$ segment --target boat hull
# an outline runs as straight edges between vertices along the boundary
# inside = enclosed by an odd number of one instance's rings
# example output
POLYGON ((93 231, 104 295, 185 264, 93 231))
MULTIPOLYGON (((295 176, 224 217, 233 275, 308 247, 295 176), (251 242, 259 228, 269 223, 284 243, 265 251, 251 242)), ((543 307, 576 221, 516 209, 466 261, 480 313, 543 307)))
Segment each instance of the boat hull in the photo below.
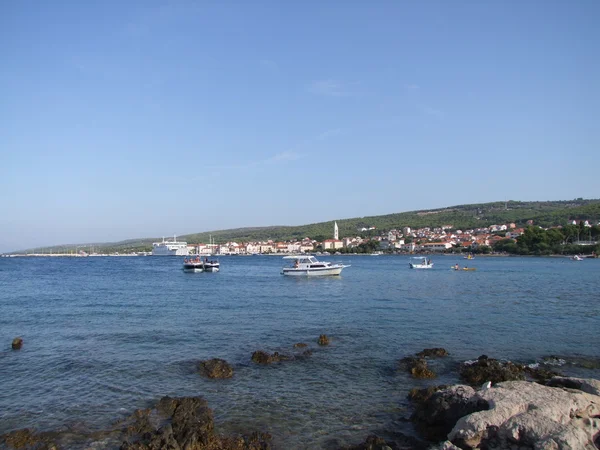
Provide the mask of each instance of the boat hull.
POLYGON ((220 264, 216 263, 204 263, 204 271, 207 272, 219 272, 220 268, 220 264))
POLYGON ((433 263, 428 265, 421 264, 417 264, 409 263, 410 268, 413 269, 429 269, 433 268, 433 263))
POLYGON ((342 271, 345 266, 336 266, 338 267, 316 268, 285 268, 282 270, 282 274, 288 276, 304 277, 325 276, 336 276, 340 275, 342 271))
POLYGON ((202 263, 184 263, 183 267, 183 271, 189 273, 197 273, 202 272, 204 271, 204 267, 202 263))

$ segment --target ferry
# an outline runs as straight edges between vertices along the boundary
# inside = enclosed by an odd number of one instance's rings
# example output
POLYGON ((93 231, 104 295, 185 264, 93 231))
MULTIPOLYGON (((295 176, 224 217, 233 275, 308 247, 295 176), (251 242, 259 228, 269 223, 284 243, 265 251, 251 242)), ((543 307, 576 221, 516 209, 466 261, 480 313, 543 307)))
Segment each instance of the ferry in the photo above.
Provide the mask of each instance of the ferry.
POLYGON ((176 237, 175 235, 172 241, 163 239, 162 242, 156 242, 152 244, 152 256, 187 256, 189 253, 188 249, 187 242, 181 241, 176 241, 176 237))

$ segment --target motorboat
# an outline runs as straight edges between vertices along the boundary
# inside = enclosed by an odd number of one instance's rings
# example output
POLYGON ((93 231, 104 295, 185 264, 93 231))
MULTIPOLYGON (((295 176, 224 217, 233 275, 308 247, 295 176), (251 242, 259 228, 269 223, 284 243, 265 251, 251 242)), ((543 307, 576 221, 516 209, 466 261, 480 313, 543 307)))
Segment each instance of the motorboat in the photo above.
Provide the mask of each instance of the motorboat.
POLYGON ((185 258, 184 260, 183 267, 183 271, 192 273, 197 272, 202 272, 205 270, 204 266, 204 262, 198 257, 194 258, 185 258))
POLYGON ((425 257, 412 257, 410 262, 409 260, 409 267, 412 269, 431 269, 433 266, 433 262, 429 259, 425 257))
POLYGON ((574 255, 571 259, 575 261, 581 261, 584 259, 578 255, 574 255))
POLYGON ((281 274, 289 276, 323 276, 340 275, 343 269, 351 266, 337 263, 318 261, 313 255, 302 255, 300 256, 286 256, 282 259, 294 260, 293 266, 283 267, 281 274))
POLYGON ((204 263, 204 271, 207 272, 218 272, 220 269, 220 264, 218 260, 210 260, 207 258, 205 258, 204 263))

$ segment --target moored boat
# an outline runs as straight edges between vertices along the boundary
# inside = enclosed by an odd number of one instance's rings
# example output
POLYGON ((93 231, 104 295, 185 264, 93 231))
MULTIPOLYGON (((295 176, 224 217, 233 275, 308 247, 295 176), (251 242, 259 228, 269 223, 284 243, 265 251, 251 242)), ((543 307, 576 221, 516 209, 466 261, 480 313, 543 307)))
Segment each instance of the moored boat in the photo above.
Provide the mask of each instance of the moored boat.
POLYGON ((286 256, 282 259, 287 259, 294 260, 294 264, 290 267, 283 267, 281 274, 289 276, 325 276, 340 275, 343 269, 351 266, 337 263, 318 261, 314 256, 308 255, 303 255, 299 256, 286 256))

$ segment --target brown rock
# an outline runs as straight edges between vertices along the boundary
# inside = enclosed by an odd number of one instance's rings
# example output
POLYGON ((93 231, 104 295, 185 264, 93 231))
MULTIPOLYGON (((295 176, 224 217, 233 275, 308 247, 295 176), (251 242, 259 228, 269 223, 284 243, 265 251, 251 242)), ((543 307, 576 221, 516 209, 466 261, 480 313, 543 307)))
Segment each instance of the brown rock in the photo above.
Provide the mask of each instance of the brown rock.
POLYGON ((414 378, 427 379, 436 377, 436 374, 427 367, 427 361, 423 358, 417 358, 410 356, 412 357, 406 357, 399 361, 400 367, 406 369, 414 378))
POLYGON ((319 336, 318 343, 319 345, 324 346, 329 345, 330 341, 327 335, 323 334, 319 336))
POLYGON ((17 337, 13 339, 12 344, 12 349, 14 350, 20 350, 23 344, 23 340, 21 337, 17 337))
POLYGON ((294 348, 303 348, 307 347, 307 344, 305 343, 296 343, 295 345, 294 343, 294 348))
POLYGON ((233 369, 225 360, 217 358, 201 361, 199 367, 201 374, 209 378, 231 378, 233 375, 233 369))
POLYGON ((416 354, 416 356, 421 358, 430 357, 444 357, 449 355, 449 353, 443 348, 428 348, 430 349, 425 349, 422 351, 416 354))

